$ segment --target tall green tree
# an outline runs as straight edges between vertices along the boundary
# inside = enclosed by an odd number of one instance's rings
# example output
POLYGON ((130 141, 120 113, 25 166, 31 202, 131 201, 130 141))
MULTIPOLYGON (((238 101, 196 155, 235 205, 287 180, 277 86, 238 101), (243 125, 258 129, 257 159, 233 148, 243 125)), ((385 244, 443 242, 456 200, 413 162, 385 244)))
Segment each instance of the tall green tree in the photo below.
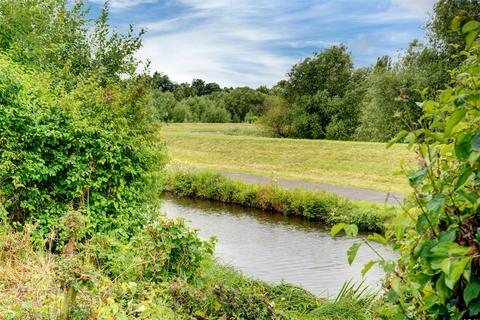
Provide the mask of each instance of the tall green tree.
POLYGON ((349 82, 352 75, 353 67, 350 53, 347 52, 346 46, 333 46, 315 54, 311 57, 307 58, 292 67, 291 71, 287 74, 289 78, 286 87, 286 96, 291 102, 297 98, 306 95, 312 96, 322 91, 326 92, 331 96, 342 96, 344 92, 344 86, 349 82))
POLYGON ((456 48, 465 48, 465 38, 460 34, 452 30, 452 22, 457 21, 459 22, 466 19, 477 19, 480 13, 480 2, 477 0, 440 0, 435 3, 433 10, 433 14, 426 24, 429 42, 432 44, 435 49, 443 54, 445 58, 449 59, 459 50, 456 48))
POLYGON ((292 119, 291 135, 298 137, 317 139, 321 138, 338 139, 351 139, 358 122, 358 108, 364 92, 361 88, 365 78, 365 72, 361 70, 354 72, 350 54, 345 46, 333 46, 323 51, 317 53, 292 67, 287 81, 275 87, 273 91, 280 92, 291 103, 295 115, 292 119))

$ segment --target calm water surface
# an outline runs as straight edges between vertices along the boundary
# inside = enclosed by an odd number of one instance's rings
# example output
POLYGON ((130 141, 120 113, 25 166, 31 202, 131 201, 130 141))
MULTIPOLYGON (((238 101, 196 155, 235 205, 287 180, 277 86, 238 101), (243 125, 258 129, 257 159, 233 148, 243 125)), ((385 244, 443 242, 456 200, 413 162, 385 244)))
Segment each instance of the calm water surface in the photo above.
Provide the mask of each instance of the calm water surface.
MULTIPOLYGON (((199 229, 199 234, 202 238, 217 237, 216 254, 222 262, 233 265, 247 275, 272 283, 286 282, 299 285, 320 296, 334 296, 346 280, 353 279, 361 280, 361 269, 366 262, 377 257, 368 247, 361 247, 352 266, 348 265, 346 251, 354 241, 345 237, 331 237, 328 230, 316 224, 278 214, 271 214, 249 209, 207 201, 182 199, 164 198, 161 211, 169 217, 184 217, 192 227, 199 229)), ((372 286, 378 286, 383 276, 382 271, 374 267, 367 273, 366 282, 372 286)), ((393 254, 389 248, 379 245, 374 246, 385 258, 392 258, 393 254)))

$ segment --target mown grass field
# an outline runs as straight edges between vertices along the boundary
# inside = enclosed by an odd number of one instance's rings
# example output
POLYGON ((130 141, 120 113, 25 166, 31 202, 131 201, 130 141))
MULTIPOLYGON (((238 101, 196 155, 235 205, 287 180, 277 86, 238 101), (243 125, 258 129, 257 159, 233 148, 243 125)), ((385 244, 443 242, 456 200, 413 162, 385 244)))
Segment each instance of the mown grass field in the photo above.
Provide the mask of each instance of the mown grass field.
POLYGON ((159 133, 161 138, 167 143, 169 156, 173 165, 185 165, 190 167, 246 173, 277 178, 292 179, 334 185, 340 185, 391 192, 408 193, 409 189, 403 168, 415 166, 415 156, 402 145, 396 145, 387 150, 384 143, 331 141, 325 140, 286 139, 263 137, 258 129, 252 124, 166 124, 159 133))

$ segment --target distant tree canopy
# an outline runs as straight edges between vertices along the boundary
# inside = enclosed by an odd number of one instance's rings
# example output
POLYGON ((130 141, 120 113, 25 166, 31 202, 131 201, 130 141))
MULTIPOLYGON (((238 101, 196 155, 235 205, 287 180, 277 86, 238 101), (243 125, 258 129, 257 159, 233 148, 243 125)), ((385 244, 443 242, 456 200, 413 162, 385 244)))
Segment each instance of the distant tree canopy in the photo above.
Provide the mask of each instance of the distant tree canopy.
POLYGON ((440 0, 435 4, 432 14, 426 21, 427 43, 422 43, 415 39, 395 60, 388 56, 379 57, 374 65, 364 68, 355 68, 349 51, 345 45, 335 45, 315 53, 295 64, 287 74, 287 78, 280 81, 271 88, 261 86, 255 90, 249 87, 221 88, 217 83, 207 83, 201 79, 195 79, 190 83, 175 84, 165 75, 155 72, 150 80, 159 102, 151 104, 163 115, 158 117, 165 121, 194 121, 207 122, 212 121, 251 122, 259 119, 262 126, 267 127, 272 134, 283 137, 294 137, 320 139, 387 141, 401 131, 416 122, 422 111, 416 102, 423 98, 434 99, 439 91, 448 83, 450 76, 449 71, 459 65, 461 59, 452 55, 456 46, 463 47, 465 43, 464 38, 451 30, 452 23, 463 24, 462 17, 479 20, 480 2, 473 0, 440 0), (179 106, 172 107, 172 94, 179 106))

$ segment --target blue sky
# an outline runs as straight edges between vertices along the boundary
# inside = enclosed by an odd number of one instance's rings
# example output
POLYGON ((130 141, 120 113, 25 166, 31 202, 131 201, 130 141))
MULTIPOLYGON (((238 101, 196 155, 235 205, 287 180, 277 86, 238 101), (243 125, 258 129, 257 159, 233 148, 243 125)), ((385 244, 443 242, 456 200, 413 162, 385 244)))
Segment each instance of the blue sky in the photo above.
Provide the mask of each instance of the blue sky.
MULTIPOLYGON (((348 46, 356 66, 364 66, 374 63, 377 57, 387 54, 394 55, 406 47, 411 40, 424 37, 423 23, 436 0, 110 0, 112 24, 124 31, 130 22, 147 30, 142 47, 138 54, 139 58, 151 60, 150 70, 164 72, 177 82, 189 82, 194 78, 199 78, 225 86, 270 86, 284 78, 292 65, 315 52, 334 44, 344 43, 348 46)), ((86 0, 95 12, 104 0, 86 0)))

